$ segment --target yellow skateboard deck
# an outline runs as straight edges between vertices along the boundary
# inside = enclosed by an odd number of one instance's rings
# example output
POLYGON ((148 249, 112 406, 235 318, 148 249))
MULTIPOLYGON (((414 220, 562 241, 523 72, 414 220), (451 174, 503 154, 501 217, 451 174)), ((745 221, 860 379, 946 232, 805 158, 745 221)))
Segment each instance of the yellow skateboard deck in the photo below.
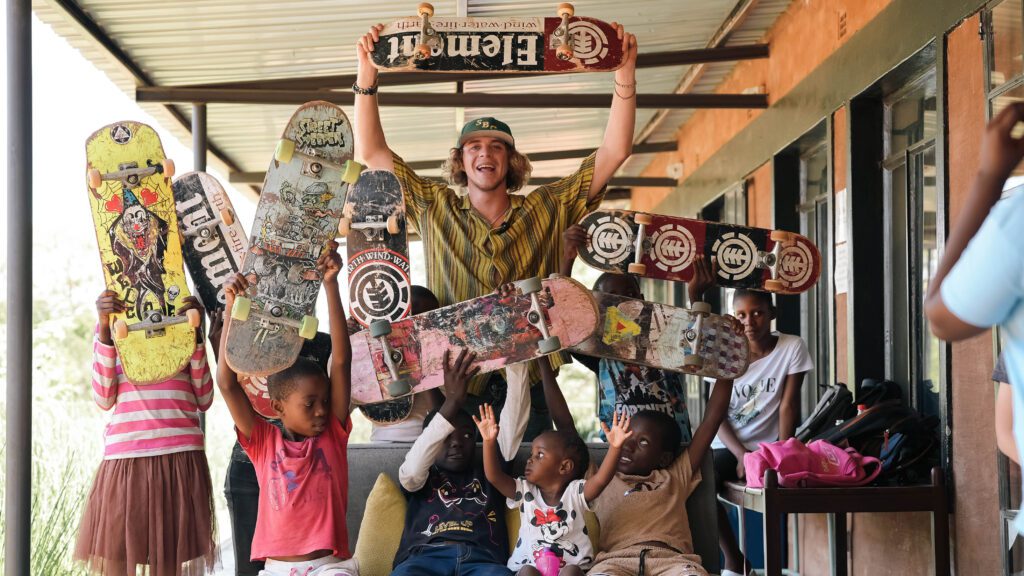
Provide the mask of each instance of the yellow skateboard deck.
POLYGON ((138 122, 126 121, 105 126, 94 133, 86 140, 87 175, 89 199, 107 289, 117 292, 127 309, 111 318, 113 338, 126 379, 136 384, 150 384, 166 380, 181 371, 188 363, 195 349, 197 314, 186 317, 175 312, 190 293, 185 280, 178 226, 170 180, 174 163, 166 159, 159 137, 151 127, 138 122))

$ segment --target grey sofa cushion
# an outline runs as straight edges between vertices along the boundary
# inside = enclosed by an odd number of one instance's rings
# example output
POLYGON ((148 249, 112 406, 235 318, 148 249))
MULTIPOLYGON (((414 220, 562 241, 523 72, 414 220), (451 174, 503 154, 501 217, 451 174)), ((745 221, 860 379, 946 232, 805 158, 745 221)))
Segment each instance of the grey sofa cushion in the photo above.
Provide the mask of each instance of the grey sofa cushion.
MULTIPOLYGON (((397 482, 397 473, 410 444, 377 443, 373 444, 354 444, 348 446, 349 496, 347 515, 350 547, 354 551, 361 521, 363 517, 368 496, 379 473, 384 472, 397 482)), ((702 481, 686 503, 695 551, 701 557, 703 566, 711 573, 717 573, 719 565, 718 530, 712 458, 710 450, 702 463, 702 481)), ((531 447, 525 442, 520 448, 512 468, 515 474, 521 474, 531 447)), ((591 443, 588 448, 595 465, 602 461, 607 451, 607 444, 591 443)), ((478 445, 477 459, 481 457, 478 445)))

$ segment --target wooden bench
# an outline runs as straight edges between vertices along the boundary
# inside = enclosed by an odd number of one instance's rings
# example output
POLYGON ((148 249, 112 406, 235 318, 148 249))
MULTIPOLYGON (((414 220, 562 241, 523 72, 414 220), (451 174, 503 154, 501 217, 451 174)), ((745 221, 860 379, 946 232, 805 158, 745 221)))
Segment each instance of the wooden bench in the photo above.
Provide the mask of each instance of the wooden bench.
POLYGON ((932 513, 932 545, 934 553, 934 575, 950 576, 949 539, 949 505, 944 473, 940 467, 931 470, 931 484, 918 486, 835 488, 780 488, 775 470, 765 470, 764 488, 751 488, 739 483, 727 482, 719 499, 740 508, 760 512, 763 516, 766 576, 782 576, 781 519, 789 513, 824 513, 829 515, 830 554, 833 574, 837 576, 848 576, 846 514, 861 512, 902 512, 925 511, 932 513))

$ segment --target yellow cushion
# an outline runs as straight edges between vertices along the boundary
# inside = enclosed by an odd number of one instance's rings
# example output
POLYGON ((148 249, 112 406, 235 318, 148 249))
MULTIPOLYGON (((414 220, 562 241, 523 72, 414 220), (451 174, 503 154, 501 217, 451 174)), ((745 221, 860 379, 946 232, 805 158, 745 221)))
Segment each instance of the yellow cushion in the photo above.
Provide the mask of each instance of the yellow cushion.
MULTIPOLYGON (((521 526, 519 508, 507 509, 506 515, 506 519, 509 541, 509 553, 513 551, 518 540, 518 534, 521 526)), ((600 528, 596 515, 592 512, 588 511, 584 513, 584 518, 589 538, 595 551, 598 551, 599 535, 600 528)))
POLYGON ((362 519, 354 553, 354 557, 358 559, 360 576, 386 576, 391 573, 393 562, 398 550, 403 530, 407 504, 405 497, 391 478, 386 473, 380 473, 366 501, 364 515, 362 519))

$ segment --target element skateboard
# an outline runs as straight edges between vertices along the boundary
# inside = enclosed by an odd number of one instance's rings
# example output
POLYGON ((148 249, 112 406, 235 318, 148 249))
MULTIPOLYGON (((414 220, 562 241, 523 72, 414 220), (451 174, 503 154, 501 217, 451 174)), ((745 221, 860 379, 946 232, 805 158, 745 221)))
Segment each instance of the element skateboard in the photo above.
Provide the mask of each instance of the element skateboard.
POLYGON ((184 261, 198 295, 207 310, 223 309, 225 302, 223 287, 225 281, 239 271, 248 245, 248 239, 227 195, 217 180, 206 172, 190 172, 175 179, 172 186, 182 243, 184 261))
POLYGON ((817 247, 807 238, 795 233, 623 210, 597 210, 583 218, 579 224, 587 231, 588 240, 579 257, 589 265, 602 271, 637 274, 644 277, 689 282, 694 274, 692 263, 697 253, 716 258, 719 270, 716 280, 722 286, 766 291, 784 294, 796 294, 810 289, 818 280, 822 260, 817 247))
POLYGON ((251 284, 248 293, 236 298, 225 329, 227 362, 236 372, 253 376, 267 376, 290 366, 298 355, 304 340, 315 336, 318 323, 313 311, 322 280, 315 263, 328 242, 335 238, 347 187, 358 178, 359 166, 353 160, 352 127, 342 109, 329 103, 318 101, 301 105, 288 122, 266 175, 241 272, 251 284))
POLYGON ((591 292, 573 279, 553 276, 545 280, 531 278, 517 283, 518 292, 503 298, 497 294, 490 294, 391 323, 384 321, 373 322, 368 330, 352 335, 352 395, 354 404, 370 404, 435 388, 443 384, 443 357, 446 350, 456 355, 464 347, 477 354, 475 364, 484 373, 499 369, 509 364, 526 361, 585 341, 597 328, 598 312, 591 292))
POLYGON ((189 310, 185 316, 175 312, 190 294, 185 279, 174 201, 169 180, 175 171, 173 162, 166 158, 158 135, 152 128, 139 122, 125 121, 106 126, 93 133, 86 141, 87 175, 90 203, 107 289, 116 292, 125 305, 125 311, 112 317, 114 341, 126 378, 136 384, 149 384, 163 381, 175 375, 186 366, 195 350, 195 329, 202 322, 199 310, 189 310))
POLYGON ((383 170, 363 171, 347 196, 338 231, 346 237, 347 269, 349 290, 350 316, 366 327, 375 320, 397 321, 407 316, 411 307, 407 231, 401 184, 393 173, 383 170))
POLYGON ((451 18, 433 18, 434 10, 429 3, 420 3, 417 16, 395 21, 385 26, 370 58, 377 68, 385 70, 411 70, 445 72, 540 72, 611 71, 621 67, 623 60, 623 41, 618 39, 616 29, 603 21, 584 17, 575 17, 572 3, 558 4, 557 17, 451 18))
POLYGON ((695 303, 690 310, 599 292, 593 292, 601 317, 597 330, 593 336, 582 343, 572 347, 571 351, 588 355, 614 359, 629 363, 716 378, 736 378, 746 371, 749 359, 748 343, 745 336, 734 331, 730 321, 722 316, 710 313, 710 307, 704 302, 695 303))

